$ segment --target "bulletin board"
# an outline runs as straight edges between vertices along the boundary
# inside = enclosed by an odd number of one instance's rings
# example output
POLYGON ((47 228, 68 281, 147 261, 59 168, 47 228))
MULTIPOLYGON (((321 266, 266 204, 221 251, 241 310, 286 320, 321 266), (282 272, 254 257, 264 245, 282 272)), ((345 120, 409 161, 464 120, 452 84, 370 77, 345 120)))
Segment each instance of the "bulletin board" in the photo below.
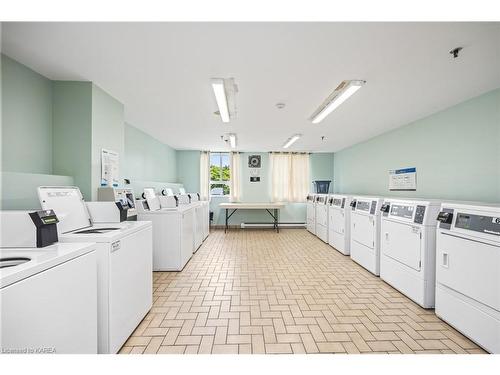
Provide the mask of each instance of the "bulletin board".
POLYGON ((119 157, 118 153, 110 150, 102 149, 101 154, 101 186, 112 186, 117 187, 119 180, 119 157))
POLYGON ((389 170, 389 191, 416 191, 417 185, 416 170, 415 166, 410 168, 406 168, 400 169, 389 170))

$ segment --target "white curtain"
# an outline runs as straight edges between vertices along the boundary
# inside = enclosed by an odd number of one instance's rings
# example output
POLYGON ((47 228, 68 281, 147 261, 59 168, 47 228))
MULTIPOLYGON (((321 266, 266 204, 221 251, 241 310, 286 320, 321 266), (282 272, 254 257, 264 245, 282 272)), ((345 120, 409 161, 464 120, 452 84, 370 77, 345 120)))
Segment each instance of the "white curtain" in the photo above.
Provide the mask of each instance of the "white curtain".
POLYGON ((232 152, 230 160, 230 202, 239 202, 241 198, 241 162, 240 153, 236 152, 232 152))
POLYGON ((270 153, 272 196, 273 202, 305 202, 306 197, 309 192, 309 154, 270 153))
POLYGON ((200 155, 200 196, 202 200, 209 200, 210 194, 210 161, 209 152, 202 151, 200 155))

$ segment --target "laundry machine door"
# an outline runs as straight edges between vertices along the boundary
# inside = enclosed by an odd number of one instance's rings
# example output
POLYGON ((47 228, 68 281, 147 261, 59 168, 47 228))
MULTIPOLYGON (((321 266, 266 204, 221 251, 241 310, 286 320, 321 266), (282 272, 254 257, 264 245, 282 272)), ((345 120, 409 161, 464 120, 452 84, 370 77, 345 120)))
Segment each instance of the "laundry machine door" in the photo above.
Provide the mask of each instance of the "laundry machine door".
POLYGON ((128 235, 112 243, 110 252, 109 307, 109 353, 116 353, 134 330, 152 306, 152 228, 150 227, 128 235))
POLYGON ((334 223, 333 229, 336 233, 340 234, 344 234, 345 232, 345 215, 344 211, 337 209, 333 209, 332 219, 334 223))
POLYGON ((490 244, 485 241, 478 241, 469 237, 462 237, 438 233, 436 251, 437 266, 436 266, 437 282, 486 305, 496 310, 500 310, 500 247, 490 244))
POLYGON ((389 220, 382 220, 382 229, 381 252, 385 255, 419 272, 421 268, 421 258, 422 244, 421 231, 419 227, 396 222, 389 220))
POLYGON ((373 249, 375 245, 375 227, 373 218, 370 216, 361 214, 353 213, 351 217, 352 223, 352 228, 351 239, 371 249, 373 249))

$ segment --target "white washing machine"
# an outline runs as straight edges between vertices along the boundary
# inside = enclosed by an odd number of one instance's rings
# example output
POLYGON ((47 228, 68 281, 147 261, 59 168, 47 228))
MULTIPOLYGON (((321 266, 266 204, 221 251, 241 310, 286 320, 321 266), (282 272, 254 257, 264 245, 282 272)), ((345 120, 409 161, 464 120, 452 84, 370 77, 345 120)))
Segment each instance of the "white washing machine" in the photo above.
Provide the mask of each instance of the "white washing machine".
POLYGON ((153 222, 153 271, 181 271, 192 257, 194 246, 194 226, 195 222, 194 207, 188 204, 178 205, 178 196, 155 196, 149 192, 147 199, 137 201, 138 216, 138 220, 145 220, 153 222))
POLYGON ((306 228, 310 233, 315 234, 316 234, 316 221, 315 217, 316 213, 315 206, 315 194, 309 194, 306 199, 306 228))
POLYGON ((351 209, 350 205, 352 196, 346 195, 335 194, 330 196, 328 203, 328 226, 329 230, 328 239, 329 244, 342 254, 346 255, 350 255, 350 223, 351 209))
POLYGON ((435 300, 435 248, 436 220, 440 207, 440 202, 435 201, 392 199, 385 199, 382 212, 381 233, 381 244, 380 277, 385 281, 397 289, 424 308, 433 308, 435 300))
POLYGON ((43 209, 53 208, 59 220, 58 228, 59 242, 97 242, 96 254, 97 258, 98 353, 116 353, 134 330, 152 306, 152 226, 150 222, 142 221, 129 221, 114 223, 92 223, 88 210, 78 187, 38 187, 38 195, 43 209))
POLYGON ((328 199, 328 195, 324 194, 317 194, 315 201, 315 215, 316 227, 315 232, 318 238, 327 243, 328 243, 328 207, 327 203, 328 199))
POLYGON ((43 248, 0 248, 0 298, 1 312, 0 353, 49 353, 88 354, 97 353, 97 304, 96 287, 97 283, 96 264, 96 245, 91 243, 80 243, 68 244, 57 243, 43 248))
POLYGON ((499 354, 500 350, 500 205, 488 205, 449 203, 443 203, 438 217, 439 223, 437 230, 436 247, 436 295, 435 312, 441 318, 489 352, 499 354))
POLYGON ((379 197, 354 196, 351 201, 351 222, 350 257, 359 264, 375 275, 379 275, 380 271, 380 209, 383 199, 379 197))

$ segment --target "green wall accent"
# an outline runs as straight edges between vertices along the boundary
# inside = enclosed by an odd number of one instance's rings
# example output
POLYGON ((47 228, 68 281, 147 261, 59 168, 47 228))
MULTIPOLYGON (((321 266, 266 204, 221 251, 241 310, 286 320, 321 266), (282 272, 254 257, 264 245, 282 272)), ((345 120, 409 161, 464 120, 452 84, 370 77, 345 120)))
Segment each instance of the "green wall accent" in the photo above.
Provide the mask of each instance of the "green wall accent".
POLYGON ((187 192, 199 192, 200 188, 200 151, 183 150, 179 150, 176 152, 177 172, 177 181, 183 184, 187 192))
POLYGON ((494 202, 500 202, 500 88, 402 127, 336 153, 334 160, 335 182, 335 191, 344 193, 433 198, 448 200, 464 200, 494 202), (405 167, 417 167, 417 192, 389 192, 388 187, 388 170, 405 167))
POLYGON ((102 149, 106 149, 114 151, 118 153, 120 162, 120 177, 123 173, 122 168, 124 159, 124 105, 93 83, 92 85, 92 138, 91 142, 92 148, 91 155, 91 167, 92 173, 91 178, 92 196, 92 200, 97 200, 97 188, 101 186, 101 155, 102 149))
POLYGON ((37 194, 37 187, 42 186, 70 186, 74 185, 74 179, 69 176, 64 176, 41 174, 10 172, 1 172, 0 177, 2 184, 2 196, 0 202, 0 209, 5 210, 25 210, 40 209, 40 203, 37 194))
POLYGON ((92 84, 88 82, 62 81, 53 81, 54 90, 53 107, 53 170, 55 174, 68 175, 73 176, 75 185, 79 187, 85 199, 90 200, 92 196, 91 169, 92 117, 92 84))
POLYGON ((124 133, 124 158, 121 159, 120 166, 122 170, 121 175, 133 181, 137 180, 148 181, 170 182, 172 183, 177 181, 177 154, 175 150, 142 131, 128 124, 125 124, 124 133))
MULTIPOLYGON (((311 181, 320 180, 328 180, 332 181, 330 184, 330 188, 329 192, 333 192, 334 178, 334 153, 314 153, 310 155, 310 167, 311 181)), ((313 186, 311 183, 311 191, 314 191, 313 186)))
POLYGON ((2 54, 1 59, 2 119, 2 171, 9 171, 48 174, 52 174, 52 82, 48 79, 25 66, 2 54))

